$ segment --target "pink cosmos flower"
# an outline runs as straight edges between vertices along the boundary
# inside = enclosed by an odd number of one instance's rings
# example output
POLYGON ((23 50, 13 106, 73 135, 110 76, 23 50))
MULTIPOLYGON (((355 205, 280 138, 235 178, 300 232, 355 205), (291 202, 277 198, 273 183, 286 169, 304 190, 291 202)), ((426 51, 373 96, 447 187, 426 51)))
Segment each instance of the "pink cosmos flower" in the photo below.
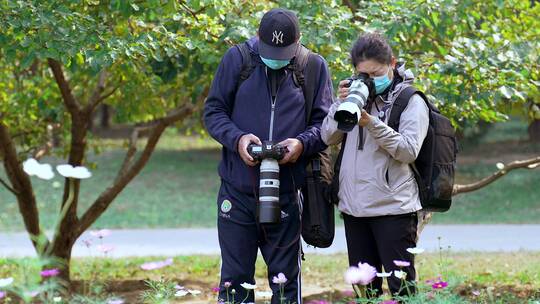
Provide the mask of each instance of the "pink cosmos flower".
POLYGON ((169 258, 163 261, 158 261, 145 263, 140 266, 142 270, 154 270, 162 268, 170 265, 173 263, 173 259, 171 258, 169 258))
POLYGON ((472 294, 477 297, 480 296, 481 292, 477 290, 473 290, 475 291, 472 291, 472 294))
POLYGON ((50 277, 54 277, 59 275, 60 273, 59 269, 54 268, 52 269, 46 269, 40 272, 41 276, 45 278, 50 277))
POLYGON ((432 288, 435 289, 443 289, 447 287, 448 285, 448 283, 444 281, 439 281, 432 284, 432 288))
POLYGON ((4 298, 6 295, 6 293, 1 291, 0 292, 0 299, 4 298))
POLYGON ((349 284, 354 284, 367 285, 372 282, 376 275, 376 269, 370 265, 366 263, 359 263, 357 268, 354 266, 349 268, 345 273, 345 281, 349 284))
POLYGON ((287 281, 287 279, 283 273, 279 273, 278 275, 273 277, 272 282, 275 284, 285 284, 287 281))
POLYGON ((401 267, 406 267, 410 266, 410 262, 407 261, 395 260, 393 261, 396 266, 401 267))
POLYGON ((382 302, 379 303, 382 304, 399 304, 399 302, 395 300, 386 300, 382 302))
POLYGON ((232 285, 232 283, 230 282, 224 282, 223 286, 226 288, 226 289, 231 287, 232 285))
POLYGON ((106 254, 114 250, 114 246, 110 245, 109 245, 101 244, 103 245, 99 245, 98 244, 97 249, 105 254, 106 254))
POLYGON ((220 289, 219 287, 213 287, 212 290, 212 292, 217 293, 219 293, 220 289))
POLYGON ((39 291, 32 291, 31 293, 30 291, 30 296, 33 298, 37 296, 38 294, 39 296, 39 291))
POLYGON ((87 248, 91 247, 92 243, 91 239, 85 239, 81 241, 83 242, 83 243, 87 248))
POLYGON ((108 236, 112 234, 111 230, 107 229, 100 229, 102 230, 90 231, 90 233, 92 236, 100 238, 100 239, 108 236))
POLYGON ((307 304, 330 304, 332 303, 325 300, 312 300, 306 303, 307 304))

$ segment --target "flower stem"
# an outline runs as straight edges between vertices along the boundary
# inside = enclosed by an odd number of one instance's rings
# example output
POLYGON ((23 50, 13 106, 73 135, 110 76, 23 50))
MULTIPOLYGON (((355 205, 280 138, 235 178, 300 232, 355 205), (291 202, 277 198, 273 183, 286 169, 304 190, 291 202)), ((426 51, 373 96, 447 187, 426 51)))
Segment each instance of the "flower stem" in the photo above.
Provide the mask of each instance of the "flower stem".
POLYGON ((353 284, 353 288, 355 292, 357 295, 358 299, 366 298, 366 291, 365 286, 360 286, 357 284, 353 284))
POLYGON ((280 285, 280 304, 283 304, 284 302, 284 284, 280 284, 279 287, 280 285))
POLYGON ((246 296, 242 302, 243 303, 248 299, 250 290, 249 289, 245 289, 247 290, 246 296))
POLYGON ((69 192, 67 200, 66 200, 64 205, 61 210, 60 215, 55 225, 55 227, 51 245, 46 253, 49 255, 54 247, 56 239, 57 239, 62 221, 66 215, 74 199, 74 179, 72 178, 68 178, 69 182, 69 192))

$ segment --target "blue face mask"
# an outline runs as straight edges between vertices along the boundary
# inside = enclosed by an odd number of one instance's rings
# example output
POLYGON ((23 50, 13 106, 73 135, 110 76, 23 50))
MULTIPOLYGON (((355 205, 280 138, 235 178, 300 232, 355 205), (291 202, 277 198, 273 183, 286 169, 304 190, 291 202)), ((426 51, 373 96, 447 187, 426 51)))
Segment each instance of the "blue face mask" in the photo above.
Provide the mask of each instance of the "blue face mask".
POLYGON ((386 73, 382 76, 373 77, 375 88, 375 92, 376 94, 380 94, 386 90, 392 82, 388 75, 388 70, 387 73, 386 73))
POLYGON ((265 65, 274 70, 278 70, 288 65, 290 61, 291 60, 278 60, 263 58, 261 55, 260 57, 265 65))

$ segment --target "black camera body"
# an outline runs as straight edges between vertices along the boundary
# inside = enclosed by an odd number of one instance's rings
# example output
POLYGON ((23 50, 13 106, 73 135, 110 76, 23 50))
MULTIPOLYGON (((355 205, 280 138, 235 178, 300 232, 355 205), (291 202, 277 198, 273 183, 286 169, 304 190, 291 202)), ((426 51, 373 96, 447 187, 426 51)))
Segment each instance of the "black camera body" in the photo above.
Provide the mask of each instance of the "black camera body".
POLYGON ((264 159, 272 159, 279 160, 283 159, 286 151, 284 147, 271 141, 265 141, 262 145, 258 145, 253 143, 248 146, 247 150, 251 157, 256 161, 261 161, 264 159))
POLYGON ((346 87, 350 87, 353 81, 358 80, 362 81, 368 88, 369 92, 369 94, 368 98, 374 97, 375 93, 375 87, 373 79, 366 73, 360 73, 356 75, 355 75, 346 79, 350 81, 344 86, 346 87))

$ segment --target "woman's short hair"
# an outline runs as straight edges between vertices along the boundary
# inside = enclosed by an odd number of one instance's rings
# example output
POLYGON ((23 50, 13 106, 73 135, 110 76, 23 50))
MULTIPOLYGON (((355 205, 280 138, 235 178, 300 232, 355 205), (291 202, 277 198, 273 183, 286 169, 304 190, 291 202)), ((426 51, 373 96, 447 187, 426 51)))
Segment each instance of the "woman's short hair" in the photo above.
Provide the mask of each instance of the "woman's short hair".
POLYGON ((384 36, 377 32, 372 33, 368 33, 360 36, 354 44, 351 50, 351 62, 355 68, 359 62, 367 60, 374 60, 380 63, 385 64, 390 64, 392 60, 393 54, 392 50, 388 42, 384 36))

